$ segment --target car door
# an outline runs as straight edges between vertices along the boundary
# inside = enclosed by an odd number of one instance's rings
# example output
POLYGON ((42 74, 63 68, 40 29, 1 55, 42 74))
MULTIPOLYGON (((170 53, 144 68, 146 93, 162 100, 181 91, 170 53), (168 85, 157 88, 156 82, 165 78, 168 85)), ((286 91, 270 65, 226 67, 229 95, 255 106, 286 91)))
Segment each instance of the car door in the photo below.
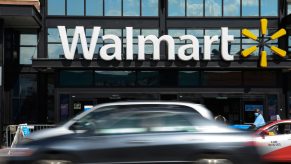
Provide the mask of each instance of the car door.
POLYGON ((181 112, 157 111, 131 111, 129 112, 124 112, 110 115, 109 117, 105 118, 108 125, 102 125, 101 128, 96 129, 92 135, 86 136, 79 141, 84 141, 87 143, 83 145, 82 156, 86 162, 107 162, 111 163, 115 162, 132 163, 142 163, 147 162, 149 163, 172 162, 180 163, 186 160, 200 148, 194 148, 191 144, 199 143, 202 139, 201 135, 195 133, 197 130, 193 124, 189 119, 195 119, 196 115, 188 112, 185 113, 181 112))
POLYGON ((257 138, 257 140, 262 146, 260 147, 260 151, 263 156, 264 159, 270 161, 287 161, 291 162, 291 155, 290 157, 291 151, 291 136, 290 131, 291 123, 281 123, 274 125, 267 129, 267 134, 257 138))

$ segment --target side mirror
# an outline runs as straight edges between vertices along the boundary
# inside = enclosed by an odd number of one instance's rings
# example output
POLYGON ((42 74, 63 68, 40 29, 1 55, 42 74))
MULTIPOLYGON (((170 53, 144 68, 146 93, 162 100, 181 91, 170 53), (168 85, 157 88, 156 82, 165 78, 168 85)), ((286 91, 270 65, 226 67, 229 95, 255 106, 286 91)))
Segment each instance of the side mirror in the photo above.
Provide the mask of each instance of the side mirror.
POLYGON ((269 132, 266 130, 263 130, 260 134, 263 139, 264 139, 266 138, 264 137, 269 135, 269 132))
POLYGON ((78 130, 84 130, 84 127, 79 123, 81 122, 76 121, 78 122, 76 122, 69 127, 70 130, 74 131, 74 133, 77 133, 78 130))

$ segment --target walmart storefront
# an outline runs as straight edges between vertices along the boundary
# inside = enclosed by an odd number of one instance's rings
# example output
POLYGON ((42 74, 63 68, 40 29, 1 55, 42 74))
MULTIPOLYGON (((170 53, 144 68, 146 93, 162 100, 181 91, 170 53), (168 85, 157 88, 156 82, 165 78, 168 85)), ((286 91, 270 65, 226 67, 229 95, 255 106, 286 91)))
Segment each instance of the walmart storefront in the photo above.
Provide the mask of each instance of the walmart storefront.
POLYGON ((288 15, 291 10, 291 5, 288 0, 106 0, 41 0, 40 14, 33 6, 0 5, 3 9, 10 7, 9 11, 13 11, 16 17, 12 18, 0 11, 2 49, 1 53, 2 83, 2 125, 21 123, 53 123, 65 120, 94 105, 107 102, 130 100, 163 100, 186 101, 205 104, 215 114, 222 114, 232 123, 246 123, 254 121, 252 111, 255 107, 262 109, 267 119, 276 114, 280 114, 284 119, 291 114, 291 63, 290 58, 291 44, 289 40, 291 20, 288 15), (20 9, 29 7, 36 13, 27 15, 20 9), (267 27, 261 28, 261 18, 267 19, 267 27), (286 32, 277 33, 282 27, 286 32), (29 18, 30 22, 24 20, 29 18))

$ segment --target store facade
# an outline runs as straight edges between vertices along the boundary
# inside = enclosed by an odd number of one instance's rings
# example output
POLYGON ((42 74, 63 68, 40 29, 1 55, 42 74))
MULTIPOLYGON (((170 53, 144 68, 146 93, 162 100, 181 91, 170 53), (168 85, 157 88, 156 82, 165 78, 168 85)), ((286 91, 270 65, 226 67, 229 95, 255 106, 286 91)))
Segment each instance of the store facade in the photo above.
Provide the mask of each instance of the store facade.
POLYGON ((184 101, 205 104, 215 115, 222 114, 232 123, 249 123, 253 121, 253 108, 263 109, 265 118, 270 120, 271 116, 278 114, 283 118, 290 117, 291 102, 289 99, 291 87, 290 71, 291 65, 289 44, 290 27, 288 13, 289 1, 265 0, 44 0, 40 2, 39 25, 34 27, 24 26, 17 30, 16 26, 6 26, 4 20, 1 27, 4 45, 3 51, 2 106, 2 125, 21 123, 56 123, 67 119, 97 104, 108 102, 136 100, 157 100, 184 101), (242 34, 242 29, 247 28, 261 40, 261 18, 266 18, 268 22, 268 34, 264 37, 268 38, 282 27, 287 31, 287 35, 270 41, 269 46, 275 46, 287 52, 286 57, 282 58, 266 47, 268 63, 266 68, 262 68, 260 62, 260 48, 245 59, 240 52, 250 47, 259 45, 242 34))

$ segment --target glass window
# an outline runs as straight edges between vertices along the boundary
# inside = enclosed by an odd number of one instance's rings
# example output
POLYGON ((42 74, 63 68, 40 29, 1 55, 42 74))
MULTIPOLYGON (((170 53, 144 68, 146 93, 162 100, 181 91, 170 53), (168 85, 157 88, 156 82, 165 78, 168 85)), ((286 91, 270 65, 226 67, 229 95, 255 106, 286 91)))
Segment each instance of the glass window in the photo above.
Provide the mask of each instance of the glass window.
POLYGON ((37 53, 37 48, 35 47, 20 47, 20 64, 32 64, 32 60, 34 56, 35 58, 37 53))
POLYGON ((259 0, 242 0, 242 16, 259 16, 259 0))
POLYGON ((84 15, 84 0, 67 0, 67 15, 81 16, 84 15))
POLYGON ((95 85, 101 87, 122 87, 131 86, 135 86, 135 72, 133 71, 95 71, 95 85))
POLYGON ((121 16, 121 0, 108 0, 104 1, 105 3, 105 16, 121 16))
POLYGON ((64 58, 64 54, 62 44, 48 44, 48 58, 51 59, 57 59, 64 58))
POLYGON ((86 15, 89 16, 102 16, 103 14, 103 0, 86 0, 86 15))
POLYGON ((159 72, 157 71, 141 71, 137 73, 137 82, 138 86, 158 86, 160 85, 159 72))
POLYGON ((261 16, 277 16, 278 14, 278 1, 276 0, 261 0, 261 16))
POLYGON ((185 16, 185 0, 168 0, 168 16, 185 16))
POLYGON ((187 0, 187 16, 203 16, 203 0, 187 0))
POLYGON ((48 42, 61 42, 58 29, 56 28, 48 28, 48 42))
POLYGON ((205 0, 205 16, 221 16, 222 14, 222 0, 205 0))
POLYGON ((141 31, 141 35, 147 36, 150 35, 154 35, 158 37, 159 35, 159 30, 157 29, 142 29, 141 31))
POLYGON ((92 86, 93 82, 93 75, 92 71, 78 70, 73 71, 63 70, 64 71, 60 71, 59 78, 59 82, 61 86, 71 87, 75 86, 79 87, 83 87, 88 86, 86 87, 92 86))
POLYGON ((202 85, 205 86, 209 87, 210 86, 221 86, 225 87, 230 86, 240 86, 242 83, 242 76, 240 71, 204 71, 202 75, 202 85))
POLYGON ((206 124, 200 118, 202 117, 190 108, 181 106, 165 105, 142 105, 144 106, 136 105, 132 106, 125 105, 121 106, 117 106, 109 109, 103 108, 94 111, 84 117, 80 120, 80 124, 82 129, 91 129, 97 134, 117 134, 140 133, 160 132, 181 131, 189 131, 193 132, 198 130, 192 125, 199 125, 206 124), (93 126, 87 123, 92 120, 99 120, 93 124, 97 126, 93 126))
POLYGON ((240 16, 240 0, 225 0, 223 1, 224 3, 223 5, 224 9, 224 16, 240 16))
POLYGON ((291 14, 291 3, 288 3, 288 5, 287 14, 291 14))
POLYGON ((251 86, 264 87, 271 86, 275 87, 277 83, 277 75, 275 71, 259 71, 261 72, 255 71, 246 71, 244 74, 244 85, 247 86, 251 86))
POLYGON ((142 16, 158 16, 158 12, 159 0, 142 0, 142 16))
POLYGON ((65 0, 49 0, 47 1, 48 3, 48 15, 65 15, 65 0))
POLYGON ((36 45, 37 43, 37 35, 35 34, 21 34, 20 39, 20 45, 24 46, 25 45, 29 46, 32 45, 36 45))
POLYGON ((199 72, 197 71, 180 71, 178 77, 179 75, 178 79, 179 77, 178 81, 178 85, 182 87, 192 87, 197 86, 199 85, 200 77, 199 72))
POLYGON ((138 0, 123 0, 123 16, 139 16, 140 14, 140 1, 138 0))
POLYGON ((35 57, 36 59, 37 55, 37 35, 35 34, 21 34, 20 37, 20 48, 19 63, 27 65, 28 64, 32 64, 32 58, 35 57))
POLYGON ((22 122, 33 123, 37 123, 34 121, 38 120, 38 115, 34 113, 38 113, 37 107, 37 103, 34 102, 37 101, 37 76, 34 74, 20 74, 18 79, 15 84, 13 90, 13 97, 12 101, 13 105, 13 114, 12 116, 13 122, 17 123, 17 124, 22 122))

